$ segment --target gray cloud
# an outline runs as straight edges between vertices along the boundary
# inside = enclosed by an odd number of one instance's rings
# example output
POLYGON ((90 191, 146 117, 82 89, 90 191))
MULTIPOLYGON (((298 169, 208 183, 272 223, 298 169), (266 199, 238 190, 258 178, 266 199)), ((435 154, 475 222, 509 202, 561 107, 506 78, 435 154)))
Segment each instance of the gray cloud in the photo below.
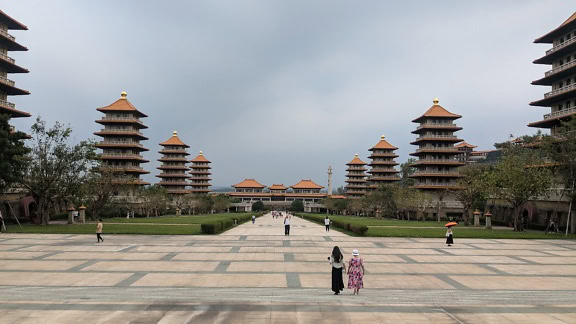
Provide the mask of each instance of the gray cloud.
MULTIPOLYGON (((51 121, 58 120, 73 125, 76 139, 90 138, 99 127, 94 121, 101 115, 94 109, 110 104, 126 89, 130 101, 149 116, 146 120, 150 163, 144 166, 153 173, 146 179, 155 181, 159 144, 177 130, 194 154, 200 149, 213 161, 214 185, 230 185, 251 176, 266 184, 281 183, 291 185, 303 178, 311 178, 325 186, 327 165, 334 167, 336 185, 344 185, 345 165, 357 152, 364 160, 382 133, 399 149, 399 162, 405 161, 415 148, 409 144, 414 137, 412 120, 431 106, 435 96, 446 109, 464 116, 458 123, 465 128, 458 135, 481 149, 490 149, 494 142, 506 140, 508 134, 535 133, 525 125, 541 118, 547 110, 528 107, 529 102, 542 96, 547 89, 530 85, 531 81, 540 77, 547 67, 534 65, 530 62, 544 54, 546 46, 531 44, 534 39, 556 27, 573 12, 574 7, 562 1, 433 1, 408 1, 388 3, 381 1, 102 1, 96 2, 21 0, 4 4, 3 10, 30 27, 30 31, 13 33, 30 51, 26 53, 11 53, 18 63, 30 69, 31 74, 11 76, 19 86, 33 92, 30 96, 11 99, 22 109, 51 121)), ((28 128, 33 119, 14 121, 19 128, 28 128)))

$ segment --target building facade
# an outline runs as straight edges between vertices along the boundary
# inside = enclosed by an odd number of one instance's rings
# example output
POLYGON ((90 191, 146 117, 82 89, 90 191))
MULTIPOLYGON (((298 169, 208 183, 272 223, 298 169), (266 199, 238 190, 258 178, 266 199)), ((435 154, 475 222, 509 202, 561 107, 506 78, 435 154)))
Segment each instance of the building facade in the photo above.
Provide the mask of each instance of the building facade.
POLYGON ((368 177, 367 190, 374 190, 382 185, 395 183, 395 182, 400 181, 399 171, 394 168, 399 164, 395 160, 398 156, 393 152, 399 148, 392 145, 386 140, 384 135, 382 135, 380 141, 373 147, 368 150, 372 153, 369 157, 371 161, 369 164, 370 170, 367 172, 371 175, 368 177))
POLYGON ((434 99, 433 104, 423 115, 413 120, 414 123, 418 123, 420 125, 411 133, 419 135, 416 140, 410 144, 419 146, 416 152, 409 154, 419 159, 412 165, 416 168, 416 172, 410 176, 416 180, 414 188, 436 191, 456 188, 456 181, 460 176, 456 168, 466 163, 455 159, 461 153, 453 144, 463 141, 453 134, 463 128, 454 125, 454 120, 461 118, 461 116, 450 112, 439 105, 438 99, 434 99))
POLYGON ((356 198, 360 198, 366 195, 367 186, 366 171, 366 163, 359 158, 357 153, 354 157, 347 165, 347 175, 345 191, 347 197, 352 199, 356 198))
POLYGON ((8 53, 12 51, 28 51, 28 48, 18 43, 13 35, 8 31, 13 30, 28 30, 27 27, 0 10, 0 113, 9 115, 11 118, 30 117, 29 113, 21 110, 14 104, 9 101, 9 96, 20 95, 30 95, 28 91, 16 87, 15 82, 9 79, 9 74, 18 73, 28 73, 28 70, 16 64, 16 61, 8 53))
POLYGON ((543 64, 550 65, 551 69, 545 73, 544 77, 532 82, 533 85, 551 86, 551 91, 544 94, 544 98, 530 103, 531 106, 545 107, 550 109, 550 113, 544 115, 542 120, 528 124, 532 127, 551 129, 551 134, 555 134, 555 128, 559 125, 561 120, 566 120, 573 117, 576 113, 576 12, 558 27, 545 35, 536 39, 534 43, 552 44, 552 48, 546 51, 545 55, 535 60, 533 64, 543 64))
POLYGON ((162 172, 156 176, 162 180, 157 183, 166 189, 169 195, 174 196, 180 196, 188 193, 187 187, 189 184, 188 179, 190 178, 187 173, 189 169, 187 165, 188 163, 187 156, 190 154, 185 150, 190 147, 179 139, 177 131, 174 131, 172 137, 159 144, 163 147, 159 153, 163 155, 158 161, 162 162, 162 165, 158 168, 162 172))
POLYGON ((211 162, 204 156, 201 150, 198 155, 191 161, 190 182, 191 190, 190 188, 190 193, 198 195, 204 195, 210 193, 211 183, 210 185, 211 177, 211 168, 210 166, 211 162))
POLYGON ((148 185, 149 183, 142 180, 139 176, 150 173, 143 169, 140 164, 150 162, 141 156, 142 151, 149 151, 139 142, 149 139, 142 134, 141 130, 147 128, 140 119, 148 116, 134 107, 128 100, 126 92, 122 92, 121 97, 113 103, 107 106, 96 109, 106 115, 96 122, 104 126, 102 129, 94 134, 103 138, 100 142, 96 144, 96 147, 102 150, 100 157, 102 163, 101 167, 119 174, 117 182, 126 185, 135 187, 124 191, 128 195, 133 194, 136 186, 148 185))

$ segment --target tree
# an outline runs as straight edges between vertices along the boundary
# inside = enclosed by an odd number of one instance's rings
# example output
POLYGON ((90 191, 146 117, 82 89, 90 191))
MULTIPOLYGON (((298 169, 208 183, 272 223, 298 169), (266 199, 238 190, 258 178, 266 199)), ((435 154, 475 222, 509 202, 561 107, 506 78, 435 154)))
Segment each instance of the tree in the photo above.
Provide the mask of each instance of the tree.
POLYGON ((78 144, 72 145, 68 143, 72 130, 69 126, 65 127, 57 121, 52 128, 47 128, 45 122, 38 117, 32 128, 33 145, 29 157, 30 162, 26 170, 22 183, 36 201, 38 206, 41 224, 45 225, 49 224, 50 218, 49 211, 54 204, 68 199, 78 192, 88 176, 88 171, 93 168, 96 160, 95 147, 91 141, 82 141, 78 144))
POLYGON ((211 197, 213 202, 213 209, 217 212, 227 212, 230 207, 231 203, 229 198, 227 196, 223 195, 216 195, 211 197))
POLYGON ((265 210, 265 207, 263 202, 261 201, 257 201, 252 204, 252 211, 258 212, 261 211, 265 210))
POLYGON ((409 177, 411 175, 415 173, 416 169, 413 165, 417 160, 413 158, 409 158, 406 162, 400 164, 400 175, 401 177, 400 184, 406 186, 410 186, 414 185, 415 181, 414 179, 409 177))
POLYGON ((13 131, 9 123, 10 116, 5 114, 0 114, 0 192, 3 192, 13 184, 22 181, 28 162, 27 155, 31 150, 24 145, 24 141, 26 138, 26 134, 19 131, 13 131))
POLYGON ((397 217, 398 219, 403 218, 410 220, 410 211, 417 211, 420 207, 422 201, 427 199, 430 200, 428 196, 423 192, 416 189, 405 186, 399 185, 393 187, 393 197, 395 204, 397 217))
POLYGON ((469 225, 471 214, 475 208, 479 209, 485 206, 488 188, 486 187, 489 185, 487 181, 489 169, 487 166, 479 164, 469 164, 458 169, 459 173, 461 177, 457 180, 458 189, 453 190, 455 198, 463 204, 463 219, 465 225, 469 225))
POLYGON ((541 166, 541 161, 535 157, 535 154, 528 149, 520 150, 514 150, 514 153, 506 152, 501 160, 497 163, 487 179, 488 189, 494 198, 501 199, 509 203, 513 207, 514 230, 522 230, 519 220, 522 206, 528 201, 539 197, 545 194, 551 183, 551 174, 549 169, 541 166))
POLYGON ((396 214, 396 205, 394 199, 394 189, 392 185, 382 185, 375 190, 369 193, 365 197, 365 201, 375 213, 376 216, 379 217, 383 215, 389 217, 396 214))
POLYGON ((118 180, 125 176, 108 168, 103 168, 101 164, 100 166, 91 170, 86 178, 86 182, 82 183, 80 189, 76 195, 75 201, 76 205, 85 204, 90 214, 93 219, 98 219, 102 211, 108 208, 112 205, 112 198, 119 192, 123 191, 125 186, 118 180))
POLYGON ((348 209, 350 202, 350 200, 348 199, 337 199, 334 207, 338 214, 342 214, 348 209))
POLYGON ((331 213, 332 211, 335 207, 335 203, 336 203, 334 198, 326 197, 328 198, 323 199, 321 203, 326 207, 327 211, 327 213, 331 213))
POLYGON ((160 216, 162 210, 166 209, 169 199, 168 193, 165 187, 158 185, 153 185, 141 189, 140 194, 143 201, 144 208, 146 213, 146 217, 149 217, 152 212, 156 216, 160 216))
POLYGON ((563 181, 564 187, 570 202, 567 219, 566 234, 568 234, 569 228, 571 233, 576 233, 576 222, 574 221, 573 210, 576 200, 576 194, 575 190, 576 180, 576 119, 572 119, 567 122, 562 122, 560 126, 556 128, 554 136, 543 136, 540 146, 545 157, 551 162, 550 166, 553 166, 555 171, 559 173, 563 181))
POLYGON ((291 204, 290 210, 293 212, 303 212, 304 210, 304 205, 302 201, 300 200, 294 200, 291 204))
POLYGON ((335 191, 337 195, 344 195, 345 193, 345 188, 342 186, 339 187, 335 189, 337 190, 335 191))

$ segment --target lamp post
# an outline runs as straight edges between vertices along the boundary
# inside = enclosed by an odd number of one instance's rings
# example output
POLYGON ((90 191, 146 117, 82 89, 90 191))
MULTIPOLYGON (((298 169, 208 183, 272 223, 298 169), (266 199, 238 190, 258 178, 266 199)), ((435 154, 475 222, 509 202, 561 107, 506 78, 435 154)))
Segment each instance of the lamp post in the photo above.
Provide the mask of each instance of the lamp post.
POLYGON ((481 214, 479 210, 477 209, 476 209, 473 214, 474 216, 474 225, 475 227, 479 227, 480 225, 480 216, 481 214))
POLYGON ((79 222, 81 223, 85 223, 85 210, 88 208, 83 205, 82 204, 79 208, 79 222))
POLYGON ((485 227, 486 229, 490 229, 492 228, 491 223, 491 219, 492 213, 491 215, 490 211, 489 211, 484 214, 484 215, 486 219, 485 222, 486 222, 485 227))
POLYGON ((74 212, 76 211, 74 207, 72 206, 70 206, 67 211, 68 211, 68 224, 74 224, 74 212))

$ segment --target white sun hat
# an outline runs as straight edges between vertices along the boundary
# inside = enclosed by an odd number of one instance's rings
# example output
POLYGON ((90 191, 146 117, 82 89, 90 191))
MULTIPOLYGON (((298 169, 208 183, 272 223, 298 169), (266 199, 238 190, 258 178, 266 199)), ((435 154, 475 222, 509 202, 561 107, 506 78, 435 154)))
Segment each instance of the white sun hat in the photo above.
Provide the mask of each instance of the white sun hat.
POLYGON ((359 254, 358 250, 353 250, 352 253, 354 256, 358 256, 359 254))

